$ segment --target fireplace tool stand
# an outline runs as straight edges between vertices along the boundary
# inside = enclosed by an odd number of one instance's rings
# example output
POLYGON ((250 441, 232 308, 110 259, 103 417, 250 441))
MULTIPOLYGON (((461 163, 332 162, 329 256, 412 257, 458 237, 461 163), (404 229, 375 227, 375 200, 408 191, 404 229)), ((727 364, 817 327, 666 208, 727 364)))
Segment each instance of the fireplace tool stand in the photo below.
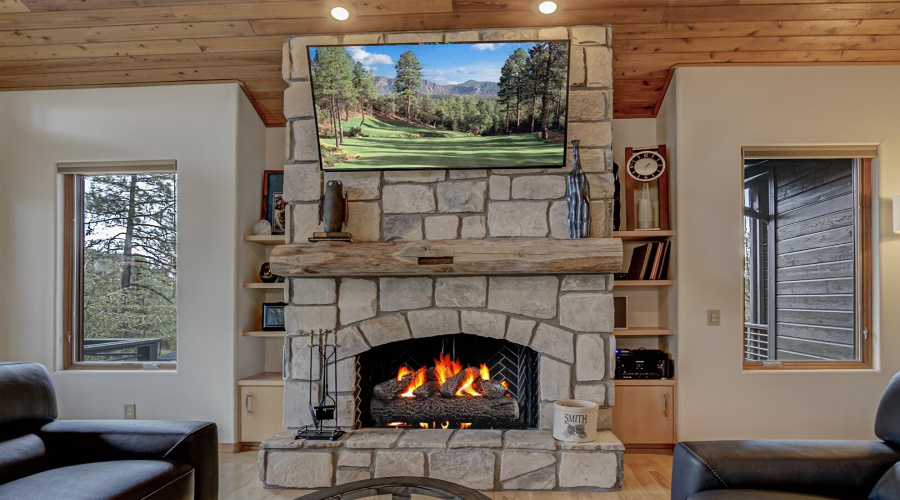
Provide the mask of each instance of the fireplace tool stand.
POLYGON ((309 385, 309 410, 314 424, 305 426, 299 429, 294 439, 327 440, 336 440, 346 433, 337 425, 336 408, 336 399, 332 391, 332 386, 337 384, 337 350, 340 346, 337 342, 335 329, 328 330, 320 329, 316 332, 309 330, 309 374, 315 373, 314 367, 319 367, 320 377, 319 384, 321 392, 318 401, 314 399, 312 381, 309 385), (334 421, 334 425, 324 425, 325 421, 334 421))

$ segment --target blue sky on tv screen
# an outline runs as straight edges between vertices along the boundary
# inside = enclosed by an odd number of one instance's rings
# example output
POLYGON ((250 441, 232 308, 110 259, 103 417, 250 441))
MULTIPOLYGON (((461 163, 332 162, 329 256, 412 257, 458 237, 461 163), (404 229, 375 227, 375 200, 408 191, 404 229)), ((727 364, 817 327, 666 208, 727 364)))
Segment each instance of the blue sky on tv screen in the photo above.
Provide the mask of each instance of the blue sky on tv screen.
MULTIPOLYGON (((408 50, 414 51, 422 66, 422 76, 425 80, 442 85, 458 84, 471 80, 483 82, 499 82, 500 71, 505 61, 516 49, 521 48, 527 52, 536 43, 520 42, 505 42, 503 43, 486 43, 402 45, 350 46, 344 48, 354 61, 359 61, 376 75, 391 78, 395 76, 395 65, 399 59, 400 54, 408 50)), ((310 57, 315 58, 316 47, 309 47, 310 57)))

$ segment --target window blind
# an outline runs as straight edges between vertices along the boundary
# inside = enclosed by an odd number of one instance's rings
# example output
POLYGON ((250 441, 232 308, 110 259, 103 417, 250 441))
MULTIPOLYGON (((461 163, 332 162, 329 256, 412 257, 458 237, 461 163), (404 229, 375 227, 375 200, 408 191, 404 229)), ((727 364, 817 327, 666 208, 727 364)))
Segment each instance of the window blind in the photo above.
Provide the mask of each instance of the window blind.
POLYGON ((59 174, 76 175, 99 175, 132 174, 176 173, 176 160, 139 160, 137 161, 116 161, 94 162, 57 162, 57 170, 59 174))
POLYGON ((741 148, 744 158, 763 159, 794 158, 806 158, 810 159, 825 158, 875 158, 877 154, 877 145, 826 145, 822 146, 745 146, 741 148))

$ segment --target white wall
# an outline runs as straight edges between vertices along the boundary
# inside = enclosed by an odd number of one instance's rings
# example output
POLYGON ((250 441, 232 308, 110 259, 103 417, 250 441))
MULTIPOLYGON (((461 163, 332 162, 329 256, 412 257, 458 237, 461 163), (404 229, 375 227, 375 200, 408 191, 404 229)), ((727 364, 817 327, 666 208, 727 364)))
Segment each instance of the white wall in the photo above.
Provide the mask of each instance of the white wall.
POLYGON ((893 306, 900 301, 900 237, 891 233, 890 197, 900 194, 900 66, 788 67, 751 67, 679 68, 667 100, 674 98, 668 116, 657 125, 667 128, 668 143, 673 144, 678 174, 675 188, 678 268, 678 431, 680 440, 759 438, 790 438, 871 439, 876 405, 889 378, 900 369, 900 308, 893 306), (880 349, 877 369, 864 371, 742 372, 741 188, 741 145, 878 143, 880 147, 875 174, 878 183, 875 204, 879 219, 873 229, 881 262, 876 261, 876 344, 880 349), (706 309, 721 309, 721 327, 706 327, 706 309))
POLYGON ((237 241, 244 228, 236 228, 237 171, 257 156, 256 166, 263 163, 263 123, 245 116, 244 96, 236 84, 40 91, 0 93, 0 302, 0 359, 38 361, 52 370, 62 418, 122 418, 124 403, 136 403, 139 418, 208 420, 218 422, 220 442, 235 442, 235 345, 240 334, 235 321, 236 282, 235 269, 237 241), (61 371, 59 271, 61 256, 56 161, 171 159, 178 160, 178 338, 179 370, 168 372, 61 371), (246 134, 250 141, 238 151, 238 145, 246 134))

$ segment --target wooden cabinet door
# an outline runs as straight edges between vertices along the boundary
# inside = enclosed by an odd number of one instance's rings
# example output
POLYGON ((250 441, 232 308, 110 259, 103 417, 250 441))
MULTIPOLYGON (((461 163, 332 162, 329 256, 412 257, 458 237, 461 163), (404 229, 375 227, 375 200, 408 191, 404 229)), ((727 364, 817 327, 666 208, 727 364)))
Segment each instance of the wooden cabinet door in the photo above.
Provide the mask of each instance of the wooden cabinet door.
POLYGON ((615 403, 612 410, 612 431, 624 444, 659 445, 670 445, 675 442, 674 421, 675 386, 616 386, 615 403))
POLYGON ((240 442, 260 442, 285 429, 282 425, 283 411, 283 386, 239 386, 241 434, 240 442))

